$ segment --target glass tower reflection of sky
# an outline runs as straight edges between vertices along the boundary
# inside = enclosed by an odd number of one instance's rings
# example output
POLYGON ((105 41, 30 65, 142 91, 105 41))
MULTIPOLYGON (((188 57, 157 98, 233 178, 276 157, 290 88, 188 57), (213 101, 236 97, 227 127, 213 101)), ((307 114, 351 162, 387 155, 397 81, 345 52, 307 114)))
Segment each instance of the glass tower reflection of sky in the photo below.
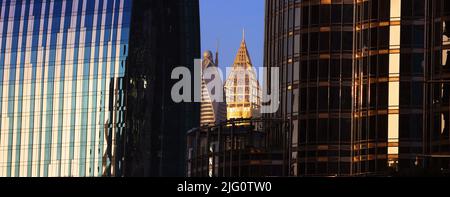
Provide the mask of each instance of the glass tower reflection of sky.
POLYGON ((111 112, 124 103, 114 103, 115 107, 111 107, 110 101, 120 100, 123 93, 109 89, 119 86, 124 73, 124 67, 127 51, 131 5, 130 0, 62 0, 46 1, 30 0, 22 1, 0 0, 0 122, 0 176, 34 176, 101 176, 110 162, 104 155, 106 154, 106 129, 117 130, 116 125, 122 119, 111 112))

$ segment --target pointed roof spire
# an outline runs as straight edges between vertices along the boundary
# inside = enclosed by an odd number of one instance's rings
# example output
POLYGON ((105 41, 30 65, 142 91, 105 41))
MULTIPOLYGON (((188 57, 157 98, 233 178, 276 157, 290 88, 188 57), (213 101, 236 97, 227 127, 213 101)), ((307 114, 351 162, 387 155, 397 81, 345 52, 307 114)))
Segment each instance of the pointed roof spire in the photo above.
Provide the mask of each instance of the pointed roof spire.
POLYGON ((243 67, 247 68, 248 67, 252 67, 252 63, 250 57, 246 44, 245 39, 245 29, 243 29, 243 34, 242 41, 234 62, 233 66, 243 67))

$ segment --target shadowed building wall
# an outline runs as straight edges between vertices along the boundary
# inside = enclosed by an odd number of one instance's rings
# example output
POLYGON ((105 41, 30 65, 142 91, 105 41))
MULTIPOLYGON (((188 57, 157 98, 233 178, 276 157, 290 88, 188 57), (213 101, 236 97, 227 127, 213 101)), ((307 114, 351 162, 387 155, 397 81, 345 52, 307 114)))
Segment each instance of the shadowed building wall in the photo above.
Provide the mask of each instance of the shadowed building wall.
POLYGON ((124 176, 185 176, 185 146, 186 132, 191 128, 199 126, 200 103, 173 103, 171 96, 171 88, 179 81, 170 79, 173 68, 180 66, 185 66, 190 69, 191 73, 194 73, 194 59, 200 59, 199 6, 198 0, 175 0, 153 1, 139 0, 133 2, 133 11, 130 35, 130 53, 127 65, 127 114, 126 118, 127 126, 125 145, 124 176))

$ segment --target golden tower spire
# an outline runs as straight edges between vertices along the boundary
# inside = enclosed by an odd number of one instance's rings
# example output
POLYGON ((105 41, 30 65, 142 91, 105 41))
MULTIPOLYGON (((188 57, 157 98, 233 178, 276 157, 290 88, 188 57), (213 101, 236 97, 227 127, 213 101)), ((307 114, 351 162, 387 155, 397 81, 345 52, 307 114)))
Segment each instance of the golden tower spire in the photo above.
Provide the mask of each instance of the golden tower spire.
POLYGON ((233 67, 229 75, 225 85, 225 92, 227 104, 227 120, 245 118, 255 118, 260 116, 260 90, 258 81, 257 76, 252 64, 245 40, 245 29, 243 29, 242 34, 242 40, 235 59, 233 65, 233 67))
POLYGON ((234 61, 233 67, 242 67, 247 68, 252 67, 252 63, 250 57, 247 47, 245 39, 245 29, 243 29, 242 41, 241 42, 240 47, 238 50, 238 52, 234 61))

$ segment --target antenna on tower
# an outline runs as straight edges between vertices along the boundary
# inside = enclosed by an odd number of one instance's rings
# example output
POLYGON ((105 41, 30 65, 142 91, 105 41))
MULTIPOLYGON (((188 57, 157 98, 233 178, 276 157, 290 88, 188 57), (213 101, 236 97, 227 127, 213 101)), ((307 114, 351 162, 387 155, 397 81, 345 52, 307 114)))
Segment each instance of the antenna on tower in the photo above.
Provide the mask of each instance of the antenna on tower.
POLYGON ((215 64, 218 68, 219 64, 219 51, 220 41, 221 40, 217 39, 217 44, 215 60, 215 64))
POLYGON ((242 40, 245 41, 245 28, 243 28, 242 35, 242 40))

